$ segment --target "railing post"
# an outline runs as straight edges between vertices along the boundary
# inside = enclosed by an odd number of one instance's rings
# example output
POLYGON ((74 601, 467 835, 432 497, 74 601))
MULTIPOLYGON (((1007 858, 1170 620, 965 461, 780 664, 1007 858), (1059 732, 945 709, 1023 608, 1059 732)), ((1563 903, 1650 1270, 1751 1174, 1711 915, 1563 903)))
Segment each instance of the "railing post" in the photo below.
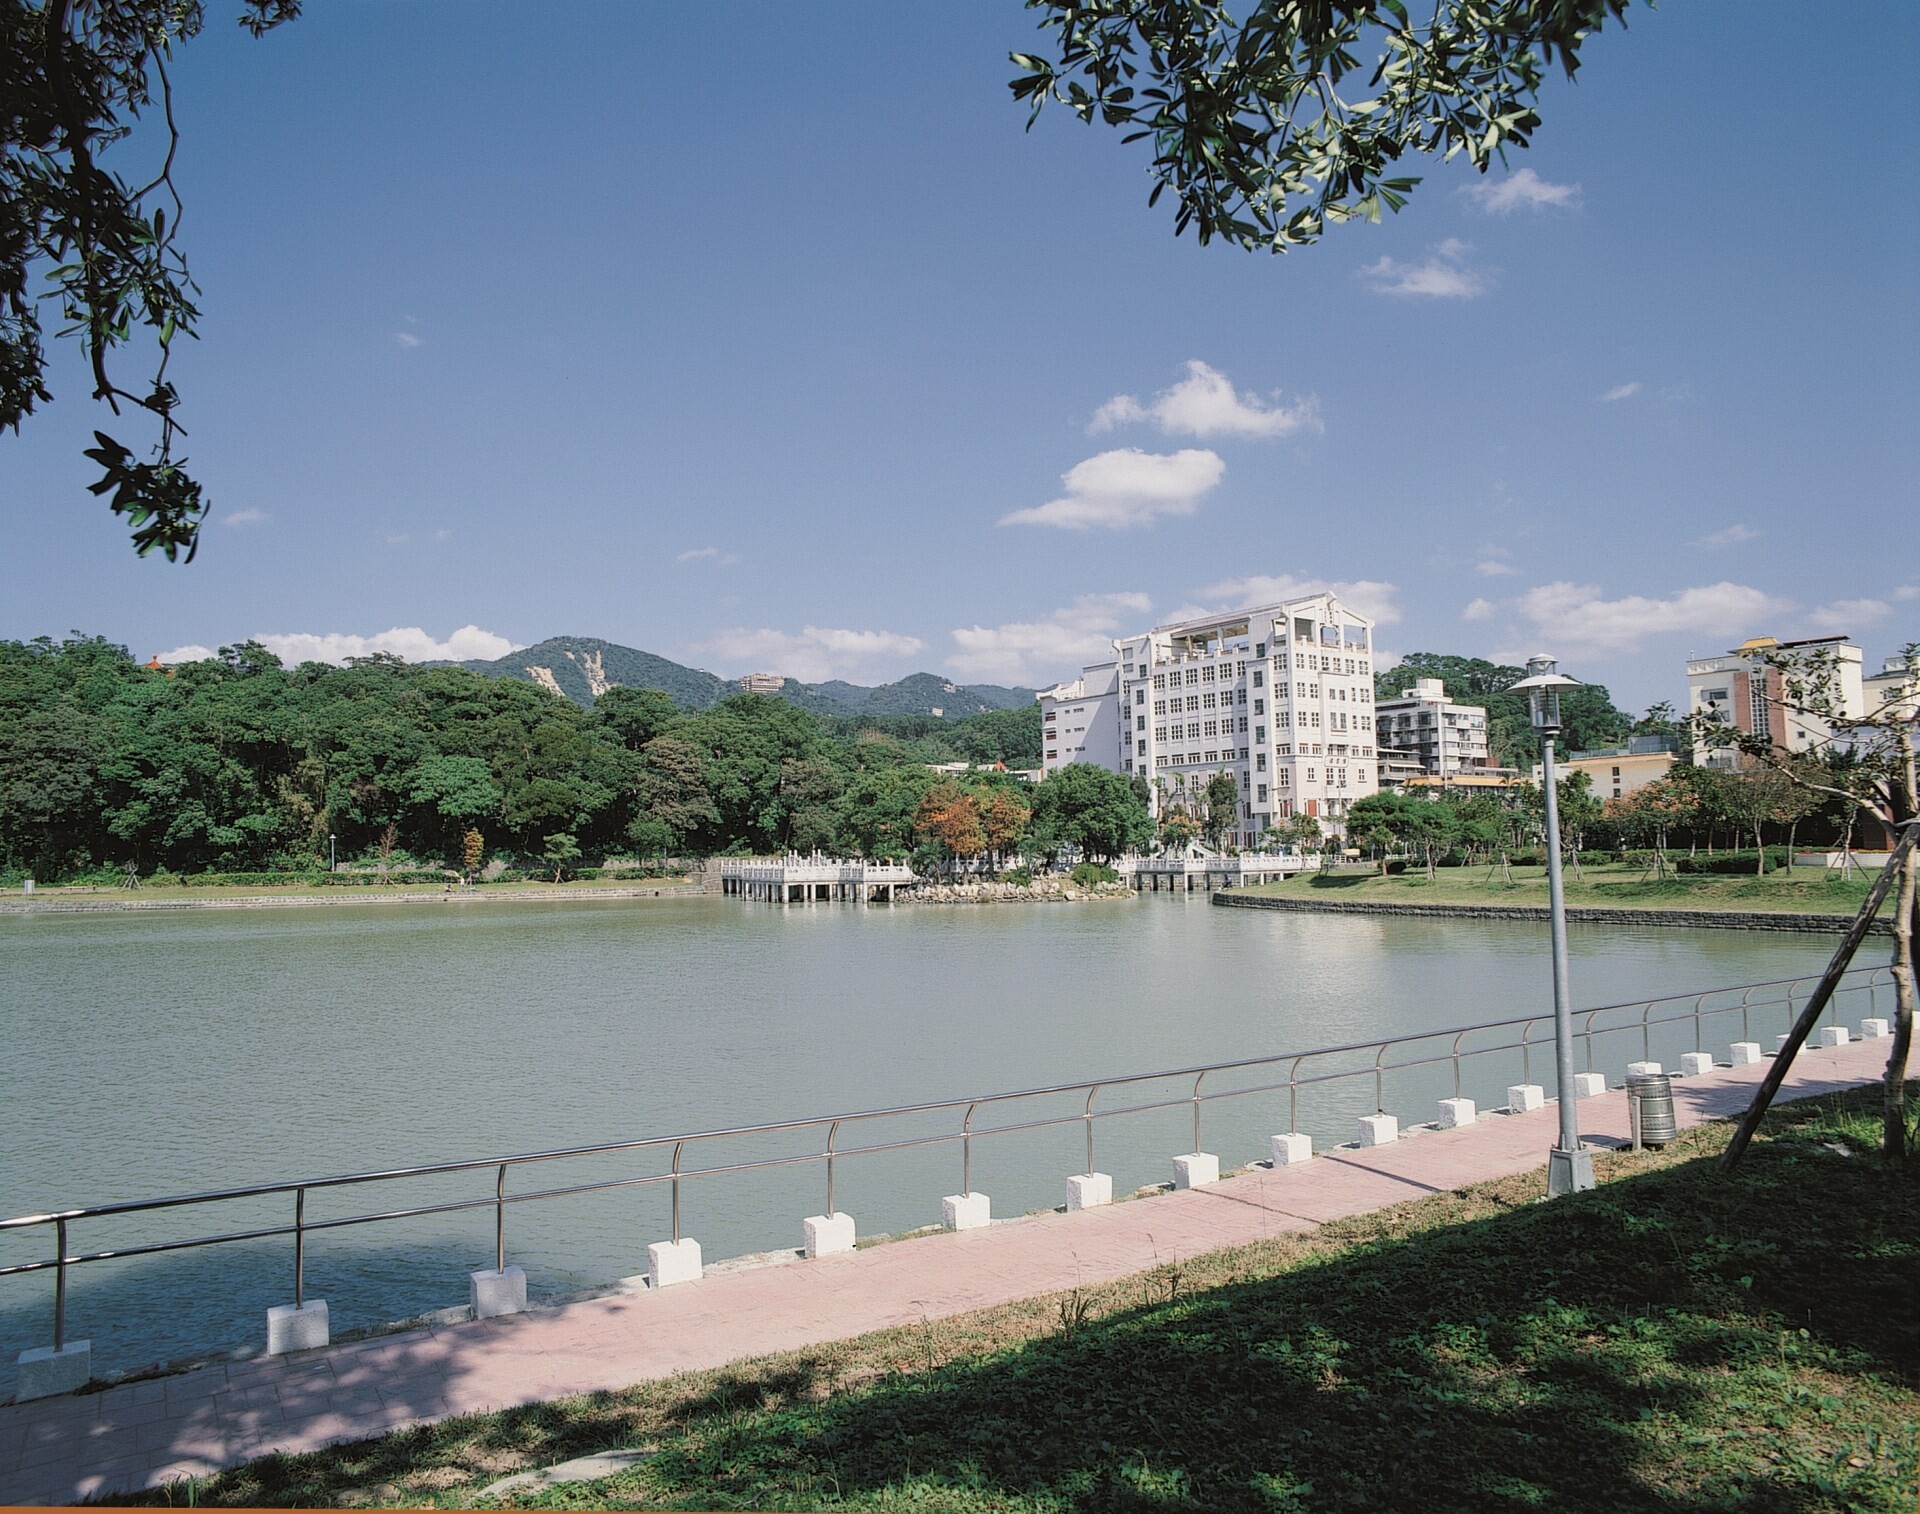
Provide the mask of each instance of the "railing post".
POLYGON ((1196 1076, 1192 1098, 1193 1106, 1193 1151, 1197 1153, 1202 1151, 1201 1122, 1201 1087, 1207 1072, 1203 1071, 1196 1076))
POLYGON ((1696 1053, 1702 1051, 1702 1040, 1701 1017, 1702 1005, 1705 995, 1696 996, 1694 1004, 1693 1017, 1695 1036, 1695 1045, 1694 1049, 1696 1053))
POLYGON ((840 1121, 836 1119, 830 1125, 826 1151, 827 1201, 825 1213, 830 1220, 837 1212, 835 1205, 835 1145, 840 1121))
POLYGON ((1583 1037, 1586 1048, 1587 1073, 1593 1072, 1593 1020, 1598 1011, 1588 1011, 1583 1037))
POLYGON ((1461 1088, 1461 1074, 1459 1050, 1461 1040, 1466 1032, 1463 1030, 1455 1036, 1451 1050, 1454 1090, 1455 1099, 1462 1097, 1461 1088))
POLYGON ((505 1272, 504 1254, 504 1192, 508 1164, 502 1163, 497 1170, 495 1207, 496 1215, 496 1272, 505 1272))
POLYGON ((1648 1001, 1643 1007, 1642 1021, 1643 1039, 1643 1059, 1651 1061, 1649 1018, 1654 1001, 1648 1001))
POLYGON ((306 1191, 304 1187, 296 1188, 295 1245, 295 1310, 304 1308, 304 1210, 306 1191))
POLYGON ((1376 1087, 1376 1113, 1384 1113, 1384 1085, 1383 1062, 1385 1053, 1393 1043, 1388 1042, 1382 1044, 1376 1055, 1376 1061, 1374 1070, 1376 1087))
POLYGON ((681 1193, 680 1170, 684 1141, 676 1141, 672 1158, 671 1200, 672 1204, 672 1240, 677 1245, 682 1238, 681 1231, 681 1193))
POLYGON ((1296 1057, 1291 1066, 1289 1076, 1289 1132, 1299 1132, 1299 1126, 1297 1114, 1297 1099, 1298 1093, 1297 1076, 1300 1063, 1303 1058, 1296 1057))
POLYGON ((1798 1017, 1794 1001, 1794 984, 1789 984, 1785 992, 1785 997, 1788 1011, 1787 1016, 1787 1024, 1790 1032, 1798 1017))
POLYGON ((1530 1061, 1530 1036, 1534 1021, 1530 1019, 1523 1025, 1521 1046, 1523 1057, 1523 1084, 1531 1084, 1530 1061))
POLYGON ((962 1196, 969 1195, 974 1191, 971 1182, 971 1136, 970 1129, 977 1103, 969 1103, 963 1122, 963 1173, 962 1196))
POLYGON ((57 1254, 54 1332, 54 1348, 57 1353, 64 1349, 64 1335, 67 1271, 67 1221, 59 1218, 56 1222, 56 1234, 57 1254))
POLYGON ((1089 1090, 1083 1112, 1083 1119, 1085 1127, 1086 1157, 1086 1173, 1090 1175, 1096 1171, 1094 1149, 1094 1123, 1092 1113, 1093 1104, 1101 1085, 1095 1083, 1089 1090))

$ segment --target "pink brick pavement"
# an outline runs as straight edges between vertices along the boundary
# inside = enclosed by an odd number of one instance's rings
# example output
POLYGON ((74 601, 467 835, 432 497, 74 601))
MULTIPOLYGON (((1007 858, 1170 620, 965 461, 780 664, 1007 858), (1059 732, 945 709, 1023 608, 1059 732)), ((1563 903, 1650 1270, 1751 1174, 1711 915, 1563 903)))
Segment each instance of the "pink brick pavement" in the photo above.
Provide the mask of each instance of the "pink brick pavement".
MULTIPOLYGON (((206 1473, 275 1452, 303 1451, 455 1415, 606 1389, 1118 1278, 1153 1266, 1542 1166, 1558 1125, 1555 1105, 1527 1115, 1484 1116, 1468 1128, 1422 1132, 1386 1147, 1329 1150, 1301 1167, 1254 1169, 1213 1186, 1072 1214, 1047 1214, 815 1260, 732 1272, 661 1291, 620 1294, 504 1318, 394 1334, 287 1357, 214 1363, 175 1376, 0 1408, 0 1503, 54 1505, 206 1473)), ((1873 1080, 1882 1073, 1888 1041, 1802 1052, 1781 1097, 1804 1097, 1873 1080)), ((1742 1110, 1770 1063, 1675 1080, 1676 1110, 1686 1126, 1742 1110)), ((1627 1136, 1625 1096, 1618 1090, 1581 1102, 1582 1133, 1603 1143, 1627 1136)))

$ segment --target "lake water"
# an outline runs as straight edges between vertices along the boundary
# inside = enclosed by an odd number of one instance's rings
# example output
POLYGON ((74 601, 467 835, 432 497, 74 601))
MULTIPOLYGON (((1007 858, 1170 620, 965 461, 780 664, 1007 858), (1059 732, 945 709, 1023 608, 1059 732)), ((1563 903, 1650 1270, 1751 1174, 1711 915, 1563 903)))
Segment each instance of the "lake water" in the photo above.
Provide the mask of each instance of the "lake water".
MULTIPOLYGON (((1360 1041, 1550 1009, 1545 928, 1527 923, 1316 916, 1210 908, 1204 897, 1161 896, 1074 906, 769 906, 713 898, 1 917, 0 1216, 459 1158, 485 1157, 986 1093, 1360 1041)), ((267 1306, 291 1301, 291 1241, 273 1240, 72 1269, 68 1335, 93 1339, 97 1372, 258 1342, 267 1306)), ((492 1212, 483 1211, 319 1233, 308 1243, 308 1294, 329 1299, 335 1333, 465 1301, 467 1271, 492 1264, 492 1212)), ((1573 926, 1575 1003, 1593 1005, 1819 972, 1832 946, 1822 935, 1573 926)), ((645 1245, 670 1234, 664 1186, 513 1206, 506 1248, 540 1297, 645 1270, 645 1245)), ((800 1219, 825 1207, 823 1171, 808 1165, 686 1183, 683 1224, 711 1260, 800 1243, 800 1219)), ((961 1189, 957 1145, 841 1161, 836 1200, 868 1235, 938 1221, 941 1196, 961 1189)), ((1086 1166, 1080 1129, 975 1141, 974 1182, 1002 1216, 1063 1202, 1066 1175, 1086 1166)), ((1102 1125, 1098 1162, 1121 1192, 1170 1177, 1169 1156, 1192 1148, 1190 1111, 1174 1109, 1102 1125)), ((74 1225, 76 1251, 292 1220, 290 1201, 74 1225)), ((1229 1168, 1265 1155, 1265 1135, 1288 1125, 1284 1094, 1208 1106, 1204 1144, 1229 1168)), ((0 1392, 20 1349, 50 1341, 51 1273, 0 1279, 0 1392)), ((491 1171, 397 1190, 332 1191, 309 1198, 308 1220, 493 1191, 491 1171)), ((1353 1116, 1375 1104, 1369 1079, 1318 1087, 1303 1096, 1299 1123, 1321 1143, 1352 1138, 1353 1116)), ((652 1156, 517 1171, 515 1192, 660 1170, 652 1156)), ((1397 1074, 1384 1102, 1406 1122, 1431 1118, 1442 1071, 1397 1074)), ((1462 1090, 1491 1107, 1521 1072, 1515 1058, 1486 1058, 1462 1090)), ((816 1136, 690 1155, 688 1167, 819 1148, 816 1136)), ((0 1236, 0 1265, 52 1252, 45 1232, 0 1236)), ((1597 1063, 1616 1080, 1640 1045, 1616 1036, 1597 1063)), ((1693 1035, 1676 1028, 1652 1049, 1671 1066, 1693 1035)), ((1181 1095, 1186 1085, 1156 1084, 1106 1104, 1181 1095)), ((1550 1049, 1534 1056, 1532 1078, 1553 1088, 1550 1049)), ((1778 1013, 1751 1031, 1766 1042, 1785 1024, 1778 1013)))

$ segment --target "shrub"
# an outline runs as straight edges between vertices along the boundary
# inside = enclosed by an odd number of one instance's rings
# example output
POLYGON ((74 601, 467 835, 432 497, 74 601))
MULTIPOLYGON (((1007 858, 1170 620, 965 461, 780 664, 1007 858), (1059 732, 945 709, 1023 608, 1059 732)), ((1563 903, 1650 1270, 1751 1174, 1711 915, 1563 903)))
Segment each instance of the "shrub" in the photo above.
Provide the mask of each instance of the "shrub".
POLYGON ((1082 862, 1074 867, 1070 875, 1072 881, 1076 886, 1089 888, 1098 884, 1118 882, 1119 874, 1112 868, 1089 862, 1082 862))
POLYGON ((1023 887, 1030 885, 1033 877, 1032 870, 1026 867, 1019 867, 1008 870, 1001 875, 1002 881, 1018 886, 1023 887))
MULTIPOLYGON (((1756 874, 1759 855, 1756 851, 1749 849, 1742 851, 1724 852, 1712 856, 1698 855, 1681 857, 1675 866, 1679 874, 1710 875, 1756 874)), ((1769 872, 1785 867, 1788 859, 1787 848, 1775 846, 1765 849, 1765 870, 1769 872)))

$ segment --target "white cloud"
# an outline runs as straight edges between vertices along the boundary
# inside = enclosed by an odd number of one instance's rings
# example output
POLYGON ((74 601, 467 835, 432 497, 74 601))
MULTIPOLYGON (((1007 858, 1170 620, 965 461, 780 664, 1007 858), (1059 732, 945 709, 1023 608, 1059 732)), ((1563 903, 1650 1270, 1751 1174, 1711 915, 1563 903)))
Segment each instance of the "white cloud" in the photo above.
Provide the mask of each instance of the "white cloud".
POLYGON ((1643 388, 1641 381, 1634 380, 1610 388, 1598 397, 1600 403, 1613 403, 1631 398, 1639 394, 1643 388))
POLYGON ((432 533, 432 541, 443 543, 453 539, 454 533, 450 528, 436 528, 432 533))
POLYGON ((1321 593, 1330 593, 1355 610, 1381 624, 1397 623, 1402 617, 1396 601, 1397 585, 1374 580, 1340 581, 1284 574, 1280 575, 1250 575, 1213 584, 1199 591, 1206 604, 1189 617, 1178 614, 1173 619, 1192 618, 1220 611, 1276 603, 1321 593))
POLYGON ((1664 599, 1635 595, 1608 601, 1599 587, 1562 581, 1536 587, 1518 599, 1517 607, 1557 656, 1632 652, 1651 637, 1687 631, 1722 636, 1753 634, 1758 624, 1790 608, 1790 604, 1752 587, 1726 582, 1684 589, 1664 599))
POLYGON ((1465 264, 1465 255, 1472 245, 1456 239, 1447 239, 1434 248, 1432 256, 1420 264, 1403 263, 1386 256, 1360 270, 1360 276, 1369 280, 1374 291, 1390 295, 1441 298, 1472 298, 1484 293, 1489 286, 1488 278, 1465 264))
POLYGON ((1892 598, 1898 602, 1910 602, 1916 599, 1920 599, 1920 584, 1908 584, 1895 589, 1892 598))
MULTIPOLYGON (((307 661, 342 664, 349 658, 389 651, 413 662, 444 660, 493 660, 519 648, 519 644, 470 624, 451 633, 444 641, 436 640, 420 627, 396 627, 373 636, 338 633, 258 633, 251 638, 292 665, 307 661)), ((216 655, 212 649, 190 644, 159 655, 162 662, 199 660, 216 655)))
POLYGON ((733 627, 721 630, 692 648, 735 673, 775 672, 809 683, 856 675, 871 676, 878 665, 882 671, 926 650, 920 638, 891 632, 805 626, 797 633, 768 628, 733 627))
POLYGON ((1735 545, 1759 539, 1761 532, 1742 523, 1736 523, 1728 527, 1694 540, 1690 545, 1713 548, 1735 545))
POLYGON ((266 523, 270 518, 265 510, 249 507, 237 511, 227 512, 216 517, 221 523, 229 527, 242 527, 266 523))
POLYGON ((1485 576, 1500 576, 1516 574, 1519 570, 1510 564, 1496 559, 1489 558, 1476 564, 1476 571, 1485 576))
POLYGON ((1157 395, 1145 406, 1132 395, 1118 395, 1100 407, 1088 429, 1096 433, 1124 423, 1150 421, 1164 433, 1206 438, 1217 436, 1254 437, 1284 436, 1302 429, 1323 430, 1314 397, 1304 397, 1289 407, 1277 390, 1271 397, 1272 404, 1263 404, 1257 397, 1240 395, 1226 376, 1198 359, 1186 363, 1187 377, 1157 395))
POLYGON ((416 349, 424 345, 424 339, 410 332, 400 331, 394 333, 394 342, 404 349, 410 350, 416 349))
POLYGON ((1000 518, 999 524, 1043 525, 1071 529, 1098 527, 1125 529, 1145 525, 1161 516, 1187 516, 1196 510, 1202 497, 1219 483, 1225 471, 1224 461, 1211 450, 1185 449, 1173 454, 1152 454, 1133 447, 1105 452, 1079 462, 1063 476, 1066 494, 1045 504, 1012 512, 1000 518))
POLYGON ((1044 687, 1075 673, 1082 666, 1111 658, 1114 638, 1139 630, 1153 603, 1149 597, 1136 591, 1083 596, 1035 621, 957 628, 951 633, 957 650, 947 659, 947 667, 958 677, 968 681, 1044 687))
POLYGON ((684 551, 677 555, 675 560, 680 563, 700 561, 711 561, 720 566, 732 565, 739 561, 737 555, 730 553, 722 553, 717 547, 709 546, 701 548, 684 551))
POLYGON ((1859 627, 1875 625, 1893 613, 1891 605, 1882 600, 1866 598, 1835 601, 1812 611, 1806 618, 1808 624, 1819 632, 1849 634, 1859 627))
POLYGON ((1489 620, 1496 612, 1496 607, 1492 602, 1484 598, 1475 598, 1463 609, 1461 620, 1472 622, 1489 620))
POLYGON ((1517 209, 1539 210, 1551 207, 1571 208, 1579 204, 1580 188, 1579 184, 1558 184, 1542 179, 1530 168, 1523 168, 1498 181, 1469 184, 1461 192, 1486 213, 1505 216, 1517 209))

